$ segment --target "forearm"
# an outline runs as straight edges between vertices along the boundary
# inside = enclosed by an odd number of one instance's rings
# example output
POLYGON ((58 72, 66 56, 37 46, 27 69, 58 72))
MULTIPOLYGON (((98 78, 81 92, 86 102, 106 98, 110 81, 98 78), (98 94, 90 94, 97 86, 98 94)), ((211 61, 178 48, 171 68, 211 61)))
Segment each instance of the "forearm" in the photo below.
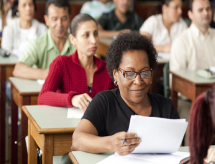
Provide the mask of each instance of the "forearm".
POLYGON ((165 52, 165 46, 163 45, 154 45, 155 48, 157 52, 165 52))
POLYGON ((101 153, 114 151, 112 147, 113 147, 111 141, 111 136, 102 137, 86 133, 82 132, 77 133, 79 134, 74 133, 73 137, 72 150, 78 151, 82 151, 92 153, 101 153))
POLYGON ((112 38, 117 35, 118 35, 119 32, 117 31, 111 31, 103 30, 99 30, 99 37, 104 38, 112 38))
POLYGON ((13 73, 14 76, 17 77, 28 79, 33 79, 35 80, 40 79, 44 79, 46 78, 46 74, 44 69, 33 68, 21 62, 18 62, 15 67, 13 73))

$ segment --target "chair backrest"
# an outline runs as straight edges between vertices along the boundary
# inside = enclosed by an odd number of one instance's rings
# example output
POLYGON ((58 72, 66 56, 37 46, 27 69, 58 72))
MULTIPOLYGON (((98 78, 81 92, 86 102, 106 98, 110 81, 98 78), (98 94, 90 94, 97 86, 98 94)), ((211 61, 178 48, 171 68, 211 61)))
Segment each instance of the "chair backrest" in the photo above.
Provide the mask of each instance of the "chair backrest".
POLYGON ((163 68, 163 78, 164 82, 163 80, 164 86, 164 97, 169 98, 170 97, 170 93, 169 78, 169 71, 168 73, 169 69, 169 62, 165 64, 163 68))

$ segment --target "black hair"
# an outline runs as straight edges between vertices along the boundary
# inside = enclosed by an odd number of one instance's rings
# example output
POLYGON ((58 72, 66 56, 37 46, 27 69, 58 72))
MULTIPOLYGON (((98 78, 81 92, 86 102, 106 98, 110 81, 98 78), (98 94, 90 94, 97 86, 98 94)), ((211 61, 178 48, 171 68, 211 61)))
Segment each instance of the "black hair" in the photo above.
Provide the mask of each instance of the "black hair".
POLYGON ((94 18, 87 14, 79 14, 75 16, 72 21, 70 25, 70 33, 74 36, 76 36, 76 33, 80 24, 84 22, 90 21, 94 21, 96 24, 96 25, 98 24, 96 20, 94 18))
MULTIPOLYGON (((16 17, 17 16, 18 8, 19 0, 15 0, 11 9, 12 9, 12 17, 16 17)), ((36 0, 32 0, 33 2, 34 7, 34 11, 38 10, 37 9, 36 2, 36 0)))
POLYGON ((189 0, 189 10, 192 11, 193 0, 189 0))
POLYGON ((155 69, 157 65, 157 54, 156 50, 153 45, 150 39, 147 38, 147 37, 140 34, 136 32, 127 32, 125 33, 120 33, 117 37, 115 41, 111 44, 107 52, 106 63, 107 61, 107 69, 111 77, 113 78, 113 70, 118 70, 118 68, 121 62, 122 58, 124 52, 138 50, 142 50, 146 52, 148 56, 149 64, 152 69, 155 69))
MULTIPOLYGON (((191 12, 193 8, 193 4, 194 0, 189 0, 189 9, 191 12)), ((211 8, 212 6, 211 0, 209 0, 209 3, 211 4, 211 8)))
POLYGON ((53 4, 57 7, 61 8, 64 7, 62 8, 67 8, 68 10, 69 15, 71 15, 71 11, 69 2, 67 1, 69 0, 48 0, 46 3, 46 5, 45 14, 48 15, 48 9, 51 4, 53 4))

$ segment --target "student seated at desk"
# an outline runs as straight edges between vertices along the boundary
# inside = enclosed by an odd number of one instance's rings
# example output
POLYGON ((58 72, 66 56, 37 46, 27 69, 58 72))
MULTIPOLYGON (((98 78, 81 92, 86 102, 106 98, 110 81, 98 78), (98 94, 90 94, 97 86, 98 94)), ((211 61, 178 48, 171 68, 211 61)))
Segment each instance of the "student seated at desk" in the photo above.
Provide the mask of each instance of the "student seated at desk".
POLYGON ((189 7, 188 15, 192 22, 189 28, 184 31, 173 43, 171 48, 170 65, 170 69, 173 70, 187 69, 188 70, 207 69, 212 66, 215 66, 215 29, 210 28, 210 24, 212 19, 212 10, 211 5, 209 0, 191 0, 189 7))
POLYGON ((167 52, 169 53, 171 48, 171 44, 175 39, 178 36, 187 28, 187 24, 186 23, 181 17, 182 11, 182 6, 183 4, 182 0, 163 0, 162 9, 162 14, 156 15, 154 15, 150 17, 145 21, 140 29, 140 34, 145 35, 151 39, 155 47, 158 52, 167 52))
POLYGON ((15 0, 12 9, 12 16, 17 18, 11 21, 11 23, 4 28, 4 32, 2 38, 2 45, 1 43, 2 48, 10 52, 14 55, 20 58, 27 45, 29 41, 35 39, 45 33, 47 28, 44 24, 39 22, 35 19, 33 19, 35 11, 36 11, 36 0, 15 0))
POLYGON ((115 151, 121 155, 125 155, 129 154, 138 146, 141 141, 134 133, 125 133, 128 129, 131 115, 139 115, 153 117, 159 117, 173 119, 179 119, 179 116, 171 100, 156 94, 152 94, 148 92, 152 82, 152 72, 155 68, 157 64, 157 53, 153 45, 149 39, 135 32, 124 33, 119 34, 115 41, 111 45, 107 53, 107 68, 109 73, 114 80, 115 84, 117 84, 119 88, 97 94, 88 107, 81 121, 73 134, 72 150, 78 150, 93 153, 99 153, 115 151), (123 139, 127 139, 123 145, 122 144, 123 139))
POLYGON ((69 2, 66 0, 48 0, 46 3, 46 15, 44 16, 46 24, 49 28, 44 34, 35 40, 31 40, 19 60, 14 69, 13 75, 17 77, 29 79, 45 79, 48 74, 48 69, 50 64, 57 56, 62 55, 69 55, 75 52, 75 47, 71 45, 71 44, 68 38, 68 30, 70 22, 70 12, 71 14, 69 2))
POLYGON ((78 107, 84 112, 94 96, 99 92, 102 91, 115 88, 112 80, 107 71, 106 67, 106 63, 100 59, 94 56, 96 52, 98 45, 99 41, 98 32, 98 26, 96 20, 87 14, 78 14, 72 21, 70 28, 71 33, 69 37, 71 43, 78 49, 72 55, 68 56, 60 56, 55 59, 50 66, 48 75, 41 91, 38 98, 38 104, 42 105, 42 104, 54 106, 73 106, 78 107), (60 93, 55 91, 60 90, 60 93))
POLYGON ((203 164, 203 161, 205 157, 208 162, 214 162, 213 164, 215 163, 215 148, 213 148, 209 149, 209 148, 211 144, 214 139, 215 125, 215 84, 214 84, 211 89, 210 89, 206 92, 202 93, 196 100, 192 107, 190 112, 189 131, 189 144, 191 156, 191 164, 203 164))
POLYGON ((12 17, 12 12, 11 8, 13 5, 13 0, 1 0, 0 3, 0 37, 2 37, 2 32, 5 26, 10 23, 10 22, 13 18, 12 17))
POLYGON ((104 13, 108 13, 114 9, 115 8, 115 4, 109 0, 92 0, 94 1, 89 1, 84 3, 81 9, 80 13, 83 13, 88 14, 94 18, 94 19, 98 20, 101 16, 104 13))
POLYGON ((129 11, 130 4, 130 0, 113 0, 116 6, 116 8, 109 13, 104 14, 100 17, 98 21, 99 25, 99 37, 104 38, 112 38, 117 35, 121 32, 126 31, 131 31, 129 30, 135 31, 139 31, 140 28, 143 23, 143 20, 135 13, 131 11, 129 11))

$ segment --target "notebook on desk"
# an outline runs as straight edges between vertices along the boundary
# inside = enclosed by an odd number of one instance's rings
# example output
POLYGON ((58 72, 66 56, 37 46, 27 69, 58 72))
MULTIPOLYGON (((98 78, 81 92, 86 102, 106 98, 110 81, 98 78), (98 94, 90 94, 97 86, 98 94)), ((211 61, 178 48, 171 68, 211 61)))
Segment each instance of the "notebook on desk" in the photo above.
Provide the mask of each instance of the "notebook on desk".
POLYGON ((130 154, 124 157, 119 155, 115 154, 107 158, 98 164, 104 164, 108 163, 115 164, 120 163, 127 164, 125 163, 140 164, 138 163, 145 164, 178 164, 185 163, 189 158, 189 153, 177 152, 180 146, 186 130, 188 124, 185 119, 168 119, 151 117, 147 117, 136 115, 132 115, 130 121, 128 132, 132 132, 137 134, 137 135, 142 141, 138 147, 130 154))

